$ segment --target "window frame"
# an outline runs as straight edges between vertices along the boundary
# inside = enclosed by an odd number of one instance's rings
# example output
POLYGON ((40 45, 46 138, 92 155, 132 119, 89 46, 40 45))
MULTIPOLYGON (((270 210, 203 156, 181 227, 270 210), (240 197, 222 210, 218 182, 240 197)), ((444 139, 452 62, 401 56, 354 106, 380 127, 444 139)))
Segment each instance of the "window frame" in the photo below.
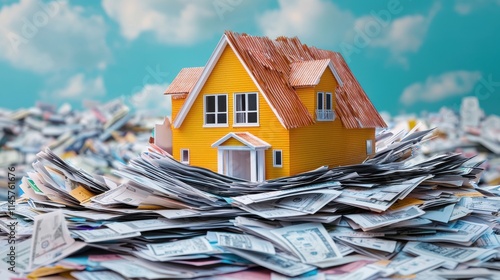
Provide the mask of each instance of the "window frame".
POLYGON ((316 92, 316 107, 315 105, 316 111, 315 109, 316 115, 316 121, 324 122, 324 121, 328 122, 332 121, 331 122, 335 121, 336 117, 335 112, 333 108, 333 94, 330 92, 325 92, 320 91, 316 92), (330 115, 326 112, 331 112, 331 117, 325 117, 330 115), (326 108, 328 103, 329 103, 330 108, 326 108), (320 105, 320 101, 321 103, 321 108, 320 105), (319 116, 323 116, 323 117, 319 117, 319 116))
POLYGON ((283 153, 281 149, 274 149, 272 150, 273 156, 273 167, 282 168, 283 166, 283 153), (277 152, 281 153, 280 154, 280 159, 281 163, 280 164, 276 164, 277 154, 276 156, 277 152))
POLYGON ((229 115, 228 98, 228 94, 224 93, 219 93, 221 94, 207 94, 203 95, 203 127, 228 127, 229 125, 229 115), (215 112, 207 112, 207 97, 211 97, 209 96, 214 96, 215 98, 215 112), (219 96, 225 96, 225 100, 226 110, 225 112, 220 112, 218 109, 218 100, 219 96), (223 114, 221 113, 225 113, 226 117, 226 122, 224 123, 219 123, 217 122, 217 118, 218 114, 223 114), (215 116, 215 123, 211 124, 213 123, 208 124, 207 121, 207 114, 214 114, 215 116))
POLYGON ((258 126, 260 125, 259 116, 260 118, 259 109, 259 96, 258 92, 235 92, 233 95, 233 127, 245 127, 258 126), (243 95, 245 99, 246 108, 245 109, 241 111, 237 111, 237 95, 243 95), (254 110, 248 110, 248 96, 253 93, 256 97, 256 109, 254 110), (254 123, 249 123, 248 120, 248 114, 250 113, 256 113, 257 117, 257 121, 254 123), (237 114, 240 113, 245 113, 245 122, 237 122, 237 114))
POLYGON ((180 162, 185 164, 189 164, 190 162, 190 151, 191 150, 183 148, 185 149, 180 149, 180 162), (184 159, 184 152, 187 152, 187 160, 184 159))

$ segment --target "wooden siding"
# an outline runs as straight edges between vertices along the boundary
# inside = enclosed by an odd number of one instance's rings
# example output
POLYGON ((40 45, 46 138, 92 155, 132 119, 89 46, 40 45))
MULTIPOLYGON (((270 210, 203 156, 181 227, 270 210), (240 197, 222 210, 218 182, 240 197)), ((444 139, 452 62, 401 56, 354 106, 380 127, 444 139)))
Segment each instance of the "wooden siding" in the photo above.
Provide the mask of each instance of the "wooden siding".
POLYGON ((180 159, 180 149, 190 149, 190 165, 202 166, 217 172, 217 148, 211 148, 212 144, 230 132, 249 132, 271 145, 269 149, 265 151, 266 163, 266 178, 274 178, 289 175, 289 164, 290 160, 288 131, 282 126, 270 108, 262 94, 258 95, 259 113, 259 126, 233 127, 234 112, 233 107, 233 99, 234 93, 251 92, 258 92, 257 88, 231 48, 227 46, 199 94, 180 128, 173 130, 173 155, 176 159, 180 159), (228 127, 203 127, 204 114, 203 109, 204 94, 228 94, 228 127), (281 149, 283 153, 283 168, 273 168, 272 155, 272 149, 281 149))
MULTIPOLYGON (((346 129, 338 118, 333 121, 316 121, 315 125, 293 129, 290 132, 290 141, 291 159, 290 173, 294 174, 314 169, 322 165, 329 165, 330 167, 358 163, 362 162, 367 157, 366 148, 366 140, 375 140, 375 131, 373 128, 361 129, 346 129)), ((315 120, 316 98, 316 92, 332 92, 333 108, 336 108, 335 99, 335 91, 337 83, 333 75, 329 69, 326 69, 322 76, 319 84, 313 88, 304 88, 298 89, 298 94, 310 112, 314 114, 315 120)))
POLYGON ((232 138, 231 138, 227 140, 220 145, 221 146, 246 146, 243 143, 236 139, 232 138))

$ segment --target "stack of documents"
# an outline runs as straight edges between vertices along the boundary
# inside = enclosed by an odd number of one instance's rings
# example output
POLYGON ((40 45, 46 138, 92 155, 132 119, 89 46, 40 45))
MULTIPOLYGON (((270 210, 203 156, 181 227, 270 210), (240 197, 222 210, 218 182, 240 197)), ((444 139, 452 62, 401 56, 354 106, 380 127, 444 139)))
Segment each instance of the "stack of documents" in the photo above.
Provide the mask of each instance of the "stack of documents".
POLYGON ((299 276, 305 279, 377 279, 409 277, 434 279, 471 278, 473 272, 484 279, 499 277, 500 241, 499 235, 500 186, 478 187, 477 183, 482 169, 460 154, 443 154, 428 158, 419 157, 419 143, 432 132, 422 131, 404 135, 397 141, 390 141, 371 158, 361 164, 334 168, 323 167, 294 176, 254 183, 218 174, 202 168, 182 164, 153 144, 140 156, 114 170, 114 178, 93 174, 61 159, 49 149, 39 153, 33 165, 34 171, 23 178, 20 186, 24 192, 13 210, 6 202, 1 207, 0 227, 1 233, 0 272, 10 276, 9 251, 9 232, 13 222, 17 222, 15 273, 34 278, 52 275, 72 276, 77 279, 175 279, 180 278, 247 279, 251 278, 286 279, 299 276))
POLYGON ((161 118, 151 118, 143 115, 132 113, 122 100, 118 99, 104 104, 87 104, 87 109, 82 111, 74 110, 67 104, 63 105, 58 109, 48 104, 38 103, 35 107, 27 109, 20 109, 16 111, 0 110, 0 199, 6 199, 7 191, 1 191, 1 188, 8 188, 8 167, 15 167, 16 179, 20 180, 30 169, 30 165, 35 159, 38 152, 48 147, 56 154, 93 173, 108 174, 115 167, 126 162, 135 157, 146 148, 155 123, 161 122, 161 118))

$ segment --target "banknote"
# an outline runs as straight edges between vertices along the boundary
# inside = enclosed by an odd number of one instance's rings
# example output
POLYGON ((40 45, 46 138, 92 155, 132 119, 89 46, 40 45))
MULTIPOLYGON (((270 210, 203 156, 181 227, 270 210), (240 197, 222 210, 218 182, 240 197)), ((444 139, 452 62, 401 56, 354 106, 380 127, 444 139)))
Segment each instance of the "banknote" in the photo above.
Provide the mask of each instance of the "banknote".
POLYGON ((208 253, 217 251, 217 249, 213 248, 205 236, 200 236, 202 237, 197 237, 183 240, 151 244, 147 244, 148 249, 152 252, 155 257, 160 258, 167 258, 175 256, 187 255, 196 254, 208 253))
POLYGON ((447 246, 439 244, 419 242, 408 242, 405 246, 403 250, 407 252, 419 255, 424 255, 428 256, 435 257, 448 261, 457 262, 461 263, 469 261, 482 255, 488 252, 488 249, 476 248, 472 248, 451 246, 447 246))
POLYGON ((272 230, 271 231, 275 236, 286 244, 296 256, 300 258, 302 262, 312 264, 320 262, 323 262, 334 259, 341 258, 342 256, 333 240, 328 234, 323 225, 319 223, 307 223, 305 224, 294 225, 272 230))
POLYGON ((208 232, 206 237, 210 240, 216 240, 218 246, 226 247, 230 247, 240 249, 253 251, 271 254, 275 254, 275 249, 272 243, 268 241, 250 235, 244 234, 239 234, 223 232, 208 232))
POLYGON ((60 209, 46 214, 38 215, 34 217, 34 228, 33 232, 30 257, 29 262, 31 267, 35 267, 52 261, 58 256, 60 256, 64 250, 72 245, 75 241, 72 237, 67 227, 64 215, 60 209))
POLYGON ((140 232, 134 232, 121 234, 111 229, 107 228, 102 229, 86 230, 75 230, 71 232, 81 237, 85 241, 90 243, 108 241, 117 240, 135 237, 142 235, 140 232))

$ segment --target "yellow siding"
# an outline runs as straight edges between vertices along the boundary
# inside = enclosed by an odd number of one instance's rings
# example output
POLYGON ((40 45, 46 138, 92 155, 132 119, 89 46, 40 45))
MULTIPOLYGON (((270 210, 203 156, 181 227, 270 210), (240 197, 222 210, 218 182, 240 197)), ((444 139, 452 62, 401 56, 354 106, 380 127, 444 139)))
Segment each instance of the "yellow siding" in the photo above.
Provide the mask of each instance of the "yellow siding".
POLYGON ((176 99, 172 98, 171 102, 172 106, 172 120, 175 120, 175 118, 180 110, 180 109, 185 101, 187 99, 183 98, 180 98, 176 99))
POLYGON ((306 87, 302 88, 297 88, 296 91, 299 97, 302 102, 306 107, 311 115, 315 117, 316 101, 315 95, 315 91, 314 87, 306 87))
POLYGON ((266 178, 274 178, 289 175, 290 149, 288 132, 279 122, 261 93, 258 97, 260 127, 233 127, 233 94, 240 92, 258 92, 257 88, 231 48, 227 46, 199 94, 180 128, 173 130, 173 156, 178 160, 180 156, 180 149, 190 148, 190 165, 202 166, 217 172, 217 149, 211 147, 212 144, 230 132, 249 132, 273 146, 265 152, 266 160, 266 178), (207 128, 203 127, 203 95, 221 93, 228 94, 228 127, 207 128), (274 168, 272 164, 272 149, 279 149, 283 151, 283 168, 274 168))
MULTIPOLYGON (((361 162, 367 157, 366 148, 366 140, 370 139, 374 142, 375 129, 346 129, 342 124, 338 118, 333 121, 317 121, 315 125, 290 130, 290 137, 291 163, 290 170, 291 174, 295 174, 313 169, 323 165, 335 166, 352 164, 361 162)), ((328 68, 322 76, 320 82, 315 88, 301 89, 300 96, 304 103, 315 117, 316 99, 316 92, 331 92, 333 95, 333 105, 335 109, 335 89, 337 84, 333 75, 328 68)))
POLYGON ((243 143, 233 138, 231 138, 227 140, 220 145, 221 146, 246 146, 243 143))

